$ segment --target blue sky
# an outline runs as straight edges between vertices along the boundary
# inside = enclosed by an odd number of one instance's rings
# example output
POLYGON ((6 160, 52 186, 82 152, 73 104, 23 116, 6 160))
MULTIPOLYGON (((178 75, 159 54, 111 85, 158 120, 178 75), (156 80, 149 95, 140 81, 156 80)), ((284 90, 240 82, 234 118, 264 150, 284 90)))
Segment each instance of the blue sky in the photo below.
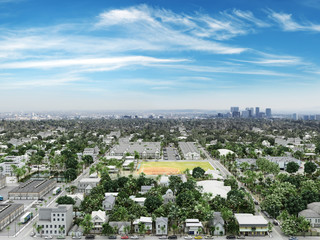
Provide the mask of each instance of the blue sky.
POLYGON ((1 104, 0 111, 43 110, 119 110, 172 109, 228 109, 232 104, 242 107, 271 107, 276 110, 320 112, 319 96, 320 82, 320 14, 320 0, 266 0, 262 1, 246 0, 152 0, 148 1, 120 0, 109 1, 77 0, 0 0, 0 98, 1 104))

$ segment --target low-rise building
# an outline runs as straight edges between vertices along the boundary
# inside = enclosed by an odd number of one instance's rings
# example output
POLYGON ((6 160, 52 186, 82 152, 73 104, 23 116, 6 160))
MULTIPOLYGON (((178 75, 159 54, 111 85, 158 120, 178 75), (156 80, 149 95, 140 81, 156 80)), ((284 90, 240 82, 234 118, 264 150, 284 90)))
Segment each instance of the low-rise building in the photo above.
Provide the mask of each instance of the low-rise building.
POLYGON ((103 226, 103 224, 107 222, 108 220, 108 216, 107 216, 105 211, 100 210, 98 211, 92 211, 92 213, 91 213, 93 225, 94 225, 92 231, 95 233, 101 233, 103 226))
POLYGON ((286 170, 286 167, 289 162, 294 162, 298 164, 300 167, 301 165, 301 161, 293 157, 286 156, 282 157, 283 156, 276 157, 269 156, 265 157, 265 158, 270 161, 278 164, 280 169, 282 170, 286 170))
POLYGON ((238 222, 239 228, 239 232, 241 235, 248 236, 263 236, 268 234, 268 222, 264 217, 260 215, 256 215, 245 213, 238 213, 240 214, 235 214, 236 221, 238 222))
POLYGON ((139 154, 140 158, 145 159, 159 159, 160 157, 160 152, 161 146, 160 142, 127 142, 121 141, 118 145, 114 146, 110 151, 110 156, 125 156, 126 154, 135 155, 136 151, 139 154))
POLYGON ((148 193, 146 192, 150 191, 153 186, 154 185, 149 185, 151 186, 141 186, 141 190, 140 193, 143 194, 148 193))
POLYGON ((12 222, 20 215, 24 212, 24 204, 0 204, 0 231, 2 230, 8 225, 12 222))
POLYGON ((305 219, 309 221, 311 226, 315 228, 320 227, 320 202, 314 202, 307 205, 307 209, 304 210, 298 213, 300 214, 297 215, 305 217, 305 219))
POLYGON ((35 180, 30 180, 24 183, 22 183, 17 187, 8 192, 8 195, 9 199, 13 199, 17 200, 24 199, 37 199, 42 198, 56 186, 56 181, 53 179, 42 180, 38 180, 34 179, 35 180))
POLYGON ((128 231, 131 226, 131 223, 129 222, 109 222, 109 224, 113 229, 117 229, 118 232, 116 233, 121 235, 124 234, 128 234, 129 231, 128 231))
POLYGON ((57 207, 47 208, 40 208, 39 211, 39 220, 37 223, 38 226, 41 226, 41 233, 44 235, 48 235, 57 236, 61 235, 65 236, 71 228, 73 220, 73 205, 58 205, 57 207))
POLYGON ((140 223, 145 225, 145 229, 148 234, 152 232, 152 218, 150 217, 140 217, 140 219, 136 219, 133 223, 134 228, 134 232, 138 233, 139 231, 139 225, 140 223))
POLYGON ((180 148, 183 155, 186 160, 199 160, 200 158, 200 152, 198 148, 197 148, 193 142, 179 142, 179 148, 180 148))
POLYGON ((75 202, 75 204, 73 204, 77 207, 79 207, 81 203, 84 199, 84 194, 82 193, 78 193, 74 194, 71 194, 67 195, 67 196, 72 198, 75 202))
POLYGON ((110 194, 111 195, 105 195, 105 198, 102 204, 104 209, 104 210, 108 211, 111 211, 113 208, 115 204, 116 198, 115 196, 110 194))
POLYGON ((78 191, 81 193, 90 193, 90 192, 93 188, 97 186, 100 181, 100 178, 85 178, 81 179, 78 183, 78 191))
POLYGON ((212 235, 219 236, 225 235, 224 220, 221 215, 221 212, 214 212, 213 216, 214 217, 209 220, 208 225, 210 229, 213 229, 213 232, 211 232, 212 235))
POLYGON ((138 198, 134 196, 130 196, 129 198, 137 203, 141 206, 144 206, 144 201, 145 203, 146 198, 142 197, 138 197, 138 198))
POLYGON ((185 233, 192 235, 196 235, 200 234, 199 229, 202 229, 203 231, 203 226, 201 222, 197 219, 186 219, 185 222, 185 233))
POLYGON ((83 230, 80 225, 75 224, 75 226, 74 224, 68 233, 68 236, 71 236, 73 239, 73 237, 80 238, 83 236, 83 230))
POLYGON ((162 196, 163 200, 163 202, 164 204, 173 203, 175 202, 176 198, 174 195, 172 190, 170 189, 169 189, 165 192, 167 193, 162 196))
POLYGON ((0 168, 1 170, 2 168, 2 172, 0 169, 0 175, 1 174, 8 176, 13 176, 15 175, 13 171, 12 165, 17 166, 15 167, 20 168, 24 166, 25 166, 25 162, 19 160, 15 160, 11 161, 8 160, 5 162, 0 163, 0 168))
POLYGON ((156 235, 167 235, 168 233, 168 218, 162 217, 158 217, 160 218, 156 218, 156 235))
POLYGON ((169 178, 168 176, 163 176, 165 175, 161 176, 160 181, 159 179, 159 183, 161 186, 165 186, 168 187, 169 185, 169 181, 170 183, 169 178))

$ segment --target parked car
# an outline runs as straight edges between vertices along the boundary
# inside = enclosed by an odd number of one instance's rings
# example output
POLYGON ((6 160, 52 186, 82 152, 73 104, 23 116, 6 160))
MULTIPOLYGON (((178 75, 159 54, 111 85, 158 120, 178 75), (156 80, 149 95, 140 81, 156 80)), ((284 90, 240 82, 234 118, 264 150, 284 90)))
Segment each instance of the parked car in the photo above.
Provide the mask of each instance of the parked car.
POLYGON ((202 236, 198 235, 198 236, 193 237, 196 239, 202 239, 202 236))
POLYGON ((84 238, 87 239, 94 239, 95 237, 95 235, 88 235, 84 238))
POLYGON ((61 235, 57 236, 57 239, 65 239, 65 236, 61 235))
POLYGON ((177 239, 177 236, 176 235, 172 235, 167 238, 169 239, 177 239))
POLYGON ((241 236, 237 236, 237 239, 245 239, 245 236, 239 235, 241 236))
POLYGON ((81 239, 81 236, 73 236, 72 239, 81 239))
POLYGON ((188 235, 189 236, 185 236, 184 239, 192 239, 192 236, 188 235))
POLYGON ((130 238, 126 235, 124 235, 120 237, 122 238, 120 239, 128 239, 130 238))
POLYGON ((274 220, 273 223, 276 227, 277 226, 279 225, 279 222, 276 220, 274 220))
POLYGON ((134 235, 129 238, 131 239, 138 239, 140 238, 136 235, 134 235))
POLYGON ((264 211, 263 212, 266 216, 266 217, 270 218, 270 216, 268 212, 264 211))
POLYGON ((159 239, 167 239, 169 237, 165 236, 160 236, 159 239))
POLYGON ((294 236, 290 236, 289 239, 290 240, 300 240, 298 238, 294 236))
POLYGON ((54 238, 50 235, 46 236, 45 235, 45 239, 50 239, 54 238))
POLYGON ((207 235, 206 237, 205 235, 205 239, 213 239, 213 236, 207 235))
POLYGON ((108 239, 116 239, 118 237, 115 235, 112 235, 108 236, 108 239))
POLYGON ((230 235, 226 236, 226 239, 235 239, 237 238, 233 235, 230 235))
POLYGON ((31 237, 35 236, 35 232, 31 232, 30 234, 30 238, 31 237))

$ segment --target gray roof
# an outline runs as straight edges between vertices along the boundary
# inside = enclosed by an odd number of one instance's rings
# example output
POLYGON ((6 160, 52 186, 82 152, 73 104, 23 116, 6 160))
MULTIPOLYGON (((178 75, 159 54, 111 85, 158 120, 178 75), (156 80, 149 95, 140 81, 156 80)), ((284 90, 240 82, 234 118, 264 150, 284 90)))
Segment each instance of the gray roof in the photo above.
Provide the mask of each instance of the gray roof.
POLYGON ((164 222, 164 223, 168 224, 168 218, 166 217, 159 217, 157 218, 156 219, 156 223, 160 222, 164 222))
POLYGON ((222 217, 221 212, 214 212, 213 223, 215 225, 219 223, 223 225, 224 225, 224 219, 222 217))
POLYGON ((183 154, 185 155, 189 153, 196 153, 200 154, 200 152, 193 142, 179 142, 179 146, 183 154))
POLYGON ((306 209, 304 210, 300 212, 299 211, 299 216, 302 216, 306 218, 320 218, 320 214, 319 214, 313 210, 311 209, 306 209))
POLYGON ((17 187, 11 190, 9 193, 38 193, 45 189, 50 185, 57 182, 53 179, 49 179, 45 180, 30 180, 24 183, 22 183, 17 187))
POLYGON ((312 203, 311 203, 307 205, 308 209, 310 209, 314 211, 319 214, 320 214, 320 202, 314 202, 312 203))
POLYGON ((10 214, 18 209, 22 207, 23 208, 24 208, 24 204, 0 204, 0 219, 3 219, 10 214))

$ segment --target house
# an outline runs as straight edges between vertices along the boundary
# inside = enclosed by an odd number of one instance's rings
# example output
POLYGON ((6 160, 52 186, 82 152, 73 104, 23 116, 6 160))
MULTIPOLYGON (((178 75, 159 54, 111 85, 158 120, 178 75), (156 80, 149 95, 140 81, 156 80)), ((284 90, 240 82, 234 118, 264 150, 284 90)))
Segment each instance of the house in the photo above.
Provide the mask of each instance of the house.
POLYGON ((77 207, 79 207, 84 198, 84 194, 82 193, 75 193, 77 194, 73 194, 67 195, 67 196, 72 198, 75 202, 74 206, 75 205, 77 207))
POLYGON ((156 219, 156 235, 167 235, 168 233, 168 218, 163 217, 159 217, 157 218, 156 219))
POLYGON ((185 229, 184 227, 185 233, 192 235, 196 235, 200 234, 200 231, 198 230, 202 229, 201 231, 203 230, 203 226, 201 222, 197 219, 186 219, 185 222, 185 229))
POLYGON ((268 222, 264 217, 260 215, 256 215, 245 213, 241 213, 237 214, 234 214, 234 215, 239 226, 239 231, 240 235, 249 236, 263 236, 268 234, 268 222))
POLYGON ((102 204, 104 209, 104 210, 109 211, 111 211, 113 208, 115 204, 116 199, 115 196, 110 194, 111 195, 107 195, 106 194, 105 199, 102 204))
POLYGON ((214 229, 211 232, 212 235, 220 236, 225 235, 224 220, 221 215, 221 212, 214 212, 213 216, 214 217, 210 219, 208 223, 210 229, 214 229))
POLYGON ((97 186, 100 181, 100 178, 84 178, 82 179, 78 182, 78 191, 81 193, 90 193, 91 189, 97 186))
POLYGON ((174 195, 172 190, 170 189, 169 189, 165 192, 167 193, 162 196, 164 204, 166 204, 170 202, 174 203, 176 198, 174 195))
POLYGON ((144 206, 144 203, 145 201, 147 199, 142 197, 138 198, 134 196, 132 196, 128 197, 137 203, 141 206, 144 206))
POLYGON ((109 224, 113 229, 117 229, 117 234, 124 235, 122 234, 127 234, 129 231, 131 227, 131 223, 129 222, 109 222, 109 224))
POLYGON ((204 193, 212 193, 213 197, 220 195, 221 197, 226 199, 227 197, 228 192, 231 191, 231 187, 229 186, 225 186, 223 181, 213 180, 206 180, 204 181, 199 181, 196 183, 197 185, 202 187, 202 190, 200 190, 204 193))
POLYGON ((73 205, 58 205, 57 207, 49 208, 40 208, 39 211, 39 219, 37 223, 37 226, 41 226, 42 230, 41 229, 41 234, 56 236, 63 235, 65 236, 68 232, 72 225, 73 219, 73 214, 72 216, 73 209, 73 205))
POLYGON ((136 219, 133 223, 134 228, 134 232, 138 233, 139 231, 139 225, 140 223, 145 225, 145 229, 147 234, 150 234, 152 231, 152 218, 150 217, 140 217, 140 219, 136 219))
POLYGON ((161 186, 165 186, 168 187, 169 185, 169 181, 170 183, 169 178, 168 176, 161 176, 159 183, 161 186))
POLYGON ((92 229, 94 233, 101 233, 103 224, 107 222, 108 220, 108 216, 107 216, 105 211, 100 210, 98 211, 92 211, 91 215, 93 224, 94 225, 92 229))
POLYGON ((301 161, 293 157, 286 157, 288 156, 282 157, 283 156, 277 157, 268 156, 266 157, 265 158, 270 161, 278 164, 280 169, 282 170, 286 170, 286 167, 289 162, 294 162, 298 164, 300 167, 301 165, 301 161))
POLYGON ((81 238, 83 235, 83 229, 78 225, 77 224, 73 225, 73 226, 68 233, 68 236, 79 238, 81 238))
POLYGON ((320 202, 314 202, 307 205, 307 209, 304 210, 298 213, 300 214, 297 215, 305 217, 305 219, 309 221, 311 226, 311 227, 318 228, 320 227, 320 202))
POLYGON ((150 191, 153 186, 154 185, 149 185, 151 186, 141 186, 141 190, 140 193, 143 194, 148 193, 146 192, 150 191))

